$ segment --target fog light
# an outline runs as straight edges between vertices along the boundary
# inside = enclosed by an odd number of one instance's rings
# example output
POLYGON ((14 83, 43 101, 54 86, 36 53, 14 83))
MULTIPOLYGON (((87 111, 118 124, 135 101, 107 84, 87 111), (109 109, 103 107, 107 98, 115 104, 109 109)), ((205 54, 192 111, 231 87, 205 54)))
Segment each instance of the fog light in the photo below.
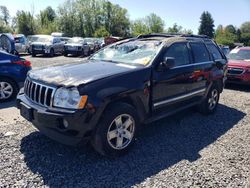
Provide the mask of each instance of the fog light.
POLYGON ((63 119, 63 124, 64 128, 68 128, 69 126, 69 124, 67 120, 63 119))

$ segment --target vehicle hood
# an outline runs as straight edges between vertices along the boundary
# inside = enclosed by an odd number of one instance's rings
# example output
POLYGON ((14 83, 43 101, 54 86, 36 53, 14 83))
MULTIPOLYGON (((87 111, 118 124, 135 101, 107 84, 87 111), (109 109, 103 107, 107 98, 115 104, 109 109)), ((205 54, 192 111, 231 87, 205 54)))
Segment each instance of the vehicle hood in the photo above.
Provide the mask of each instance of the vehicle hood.
POLYGON ((250 60, 229 60, 228 62, 228 66, 231 67, 237 67, 246 68, 250 68, 250 60))
POLYGON ((75 43, 68 43, 64 45, 67 46, 74 46, 81 47, 82 45, 83 44, 75 43))
POLYGON ((106 62, 100 61, 88 60, 86 61, 81 61, 76 63, 59 66, 50 67, 43 69, 33 70, 29 72, 29 77, 32 79, 50 84, 55 85, 62 85, 68 87, 73 86, 77 86, 81 84, 87 84, 87 83, 122 73, 133 71, 143 67, 139 67, 122 64, 106 62))
POLYGON ((32 42, 32 45, 52 45, 52 43, 48 42, 32 42))

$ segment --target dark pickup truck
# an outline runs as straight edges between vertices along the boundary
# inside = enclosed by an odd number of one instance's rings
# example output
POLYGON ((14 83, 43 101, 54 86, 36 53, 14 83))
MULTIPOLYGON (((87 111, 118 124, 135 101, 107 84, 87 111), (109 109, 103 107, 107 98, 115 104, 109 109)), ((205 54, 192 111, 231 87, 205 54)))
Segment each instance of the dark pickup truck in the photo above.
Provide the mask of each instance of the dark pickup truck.
POLYGON ((20 92, 17 98, 17 104, 22 116, 34 124, 42 133, 55 140, 68 145, 77 145, 89 140, 94 148, 103 155, 114 156, 120 155, 129 150, 134 142, 139 126, 168 116, 176 112, 195 105, 199 111, 205 114, 210 114, 215 111, 224 85, 227 66, 227 59, 218 46, 206 36, 192 35, 149 34, 130 39, 123 40, 104 48, 90 57, 87 61, 79 63, 48 68, 29 72, 24 88, 20 92))

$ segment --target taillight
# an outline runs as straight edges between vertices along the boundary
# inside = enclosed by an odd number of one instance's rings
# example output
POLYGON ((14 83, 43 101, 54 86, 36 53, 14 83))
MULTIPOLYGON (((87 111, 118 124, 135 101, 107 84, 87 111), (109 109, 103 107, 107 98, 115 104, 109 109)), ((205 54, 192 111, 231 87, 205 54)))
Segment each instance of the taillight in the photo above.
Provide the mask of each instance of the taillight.
POLYGON ((12 63, 22 65, 27 67, 31 67, 31 62, 27 60, 18 60, 20 61, 15 61, 12 63))

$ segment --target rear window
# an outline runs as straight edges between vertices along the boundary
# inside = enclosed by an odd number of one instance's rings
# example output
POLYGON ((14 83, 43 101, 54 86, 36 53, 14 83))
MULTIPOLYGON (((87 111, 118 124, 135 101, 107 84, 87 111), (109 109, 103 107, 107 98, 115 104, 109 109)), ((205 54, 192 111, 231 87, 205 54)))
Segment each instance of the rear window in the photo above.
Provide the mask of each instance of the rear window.
POLYGON ((215 60, 222 59, 223 58, 221 54, 215 45, 211 43, 208 43, 207 46, 208 49, 211 54, 215 60))
POLYGON ((15 39, 14 37, 15 43, 24 43, 25 42, 23 37, 16 37, 15 39))
POLYGON ((209 54, 207 50, 205 45, 202 43, 190 43, 191 48, 193 52, 194 58, 194 62, 197 63, 205 62, 210 61, 209 56, 209 54))

